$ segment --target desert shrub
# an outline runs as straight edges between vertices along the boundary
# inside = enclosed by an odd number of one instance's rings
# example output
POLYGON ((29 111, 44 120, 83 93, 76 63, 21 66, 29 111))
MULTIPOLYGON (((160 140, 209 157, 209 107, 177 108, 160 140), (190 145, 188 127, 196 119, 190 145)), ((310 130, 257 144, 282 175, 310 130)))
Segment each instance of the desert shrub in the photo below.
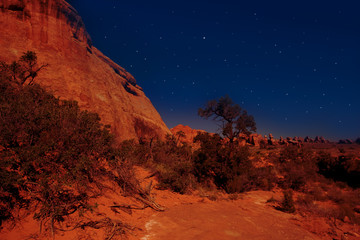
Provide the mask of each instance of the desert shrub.
POLYGON ((278 159, 275 159, 276 166, 280 173, 284 176, 283 180, 279 183, 284 189, 291 188, 295 190, 304 190, 308 182, 312 181, 317 180, 317 167, 312 152, 304 148, 300 148, 296 146, 288 146, 283 149, 280 153, 278 159))
POLYGON ((158 188, 169 189, 179 193, 185 193, 195 185, 196 181, 193 174, 193 170, 192 151, 190 146, 185 143, 180 143, 176 137, 171 135, 167 135, 164 141, 157 139, 142 138, 142 139, 138 144, 133 140, 128 140, 121 143, 119 147, 119 155, 122 160, 130 163, 131 164, 140 165, 153 170, 159 181, 158 188))
POLYGON ((146 141, 142 141, 138 143, 133 139, 131 140, 126 140, 120 143, 119 148, 118 146, 119 152, 119 156, 122 161, 129 161, 127 162, 137 165, 149 166, 148 165, 152 160, 152 152, 150 144, 146 141))
POLYGON ((338 157, 331 157, 330 154, 320 153, 317 159, 317 164, 319 169, 319 173, 326 177, 335 181, 339 181, 346 182, 350 186, 354 188, 360 188, 360 161, 353 156, 349 155, 342 155, 338 157))
POLYGON ((250 180, 251 172, 253 167, 251 162, 249 159, 250 153, 247 147, 242 147, 232 143, 233 142, 224 142, 219 135, 212 135, 205 133, 201 133, 193 140, 200 143, 201 148, 194 153, 194 169, 195 177, 201 182, 210 179, 214 182, 216 186, 223 189, 229 193, 242 192, 251 189, 252 184, 250 180))
POLYGON ((290 213, 294 213, 296 209, 295 210, 295 206, 293 198, 293 194, 291 190, 285 190, 287 191, 283 191, 283 198, 281 203, 280 210, 290 213))
POLYGON ((355 213, 351 205, 344 203, 346 204, 338 204, 330 213, 328 217, 335 219, 337 219, 343 221, 349 221, 353 223, 358 224, 360 223, 360 219, 355 213))
POLYGON ((215 135, 211 135, 207 133, 200 133, 195 137, 194 142, 200 142, 200 149, 194 153, 194 171, 195 175, 200 182, 207 180, 205 179, 213 178, 215 174, 216 169, 219 167, 219 163, 217 159, 220 154, 220 151, 222 147, 222 140, 220 136, 216 134, 215 135))
POLYGON ((193 167, 192 154, 191 147, 186 144, 178 142, 175 136, 167 135, 165 142, 159 141, 153 144, 152 151, 153 160, 151 166, 156 172, 159 180, 159 188, 167 188, 171 189, 176 192, 184 193, 191 189, 195 184, 195 179, 193 173, 193 167))
POLYGON ((308 191, 307 194, 312 197, 314 201, 324 201, 326 200, 326 196, 324 190, 319 186, 315 184, 311 186, 310 186, 308 191))
POLYGON ((301 207, 306 209, 307 210, 312 209, 310 208, 314 208, 314 203, 315 199, 313 195, 309 194, 305 194, 301 196, 298 196, 296 201, 297 205, 301 206, 301 207))
POLYGON ((235 175, 228 179, 226 183, 223 187, 226 192, 229 193, 233 194, 234 193, 239 193, 247 191, 250 189, 251 189, 248 185, 249 180, 247 175, 235 175))
POLYGON ((163 165, 158 165, 156 169, 158 174, 159 182, 160 182, 158 187, 161 188, 167 188, 179 193, 183 194, 187 192, 194 184, 194 180, 189 170, 189 165, 185 164, 183 165, 179 164, 173 168, 170 168, 163 165))
POLYGON ((52 225, 58 222, 62 222, 65 217, 74 213, 93 209, 88 204, 89 199, 96 196, 102 189, 95 184, 101 179, 108 176, 106 168, 108 164, 123 166, 119 159, 118 152, 112 147, 113 137, 106 126, 101 125, 98 114, 80 110, 77 103, 73 101, 60 100, 34 83, 32 78, 31 84, 13 84, 6 74, 0 74, 0 175, 0 202, 1 221, 12 218, 12 210, 24 207, 28 207, 30 203, 36 205, 35 218, 52 225))
POLYGON ((233 194, 229 194, 228 197, 229 200, 233 200, 234 201, 240 199, 240 197, 238 193, 231 193, 233 194))
POLYGON ((254 168, 253 167, 250 175, 250 179, 252 183, 252 189, 259 189, 267 191, 273 189, 277 181, 277 180, 275 176, 275 170, 272 166, 268 166, 266 167, 254 168))

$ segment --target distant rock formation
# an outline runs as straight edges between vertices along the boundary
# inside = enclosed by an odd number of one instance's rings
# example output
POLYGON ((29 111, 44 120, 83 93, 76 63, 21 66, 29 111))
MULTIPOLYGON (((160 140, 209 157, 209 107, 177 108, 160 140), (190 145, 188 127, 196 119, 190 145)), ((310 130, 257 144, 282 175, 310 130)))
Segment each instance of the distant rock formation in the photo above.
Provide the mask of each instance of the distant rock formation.
POLYGON ((276 145, 277 143, 277 142, 271 133, 269 134, 268 143, 270 145, 276 145))
POLYGON ((254 133, 249 136, 248 143, 254 146, 255 146, 259 147, 260 145, 268 143, 267 142, 266 137, 263 137, 262 135, 254 133))
POLYGON ((91 39, 85 28, 83 21, 75 9, 63 0, 0 0, 0 60, 8 62, 16 60, 25 52, 29 50, 37 53, 39 63, 49 63, 48 67, 39 73, 36 81, 63 99, 72 99, 78 101, 82 109, 93 111, 99 114, 104 124, 110 124, 112 132, 116 135, 117 141, 133 138, 137 139, 144 136, 164 136, 170 132, 158 113, 132 75, 104 55, 92 45, 91 39))
POLYGON ((191 127, 182 125, 181 123, 173 128, 170 129, 171 132, 179 142, 186 143, 195 147, 200 147, 200 145, 195 143, 194 142, 194 138, 200 133, 206 133, 206 131, 193 129, 191 127))
POLYGON ((352 140, 348 139, 341 139, 343 140, 339 140, 338 143, 339 144, 353 144, 354 142, 352 140))

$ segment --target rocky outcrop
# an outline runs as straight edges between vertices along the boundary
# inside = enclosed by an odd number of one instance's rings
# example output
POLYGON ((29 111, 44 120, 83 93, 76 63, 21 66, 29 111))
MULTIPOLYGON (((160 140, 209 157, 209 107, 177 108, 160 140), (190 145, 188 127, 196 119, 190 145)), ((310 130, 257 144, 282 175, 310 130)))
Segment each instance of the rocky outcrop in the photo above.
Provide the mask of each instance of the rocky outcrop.
POLYGON ((275 139, 271 133, 269 134, 268 143, 270 145, 276 145, 277 143, 276 139, 275 139))
POLYGON ((338 141, 338 144, 353 144, 354 142, 352 140, 348 139, 342 139, 338 141))
POLYGON ((267 143, 267 137, 265 136, 263 137, 262 135, 255 133, 254 133, 249 136, 248 143, 254 146, 257 146, 258 147, 262 145, 266 145, 267 143))
POLYGON ((191 127, 182 125, 181 123, 173 128, 170 129, 171 133, 181 142, 189 144, 194 146, 197 144, 193 144, 194 138, 200 133, 206 133, 206 131, 193 129, 191 127))
POLYGON ((0 61, 10 62, 17 59, 28 50, 37 52, 39 64, 46 63, 50 65, 38 74, 36 81, 56 95, 64 99, 72 99, 78 101, 81 108, 87 110, 98 112, 104 124, 110 124, 118 141, 134 138, 138 138, 144 135, 161 136, 170 133, 160 116, 132 75, 105 56, 93 46, 89 35, 86 31, 83 21, 75 9, 63 0, 0 0, 0 61))

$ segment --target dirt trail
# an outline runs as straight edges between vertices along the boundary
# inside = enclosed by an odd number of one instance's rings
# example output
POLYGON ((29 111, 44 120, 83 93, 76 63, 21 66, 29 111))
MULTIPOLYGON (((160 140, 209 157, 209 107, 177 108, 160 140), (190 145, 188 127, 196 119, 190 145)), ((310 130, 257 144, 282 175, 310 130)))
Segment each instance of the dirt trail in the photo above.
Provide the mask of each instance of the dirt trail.
POLYGON ((238 239, 290 239, 294 240, 299 239, 321 239, 300 227, 296 215, 288 214, 278 211, 266 205, 266 201, 272 194, 268 192, 252 192, 235 201, 229 200, 211 201, 207 200, 203 202, 199 201, 192 203, 185 203, 169 208, 167 211, 153 214, 146 223, 144 227, 144 234, 141 238, 142 240, 193 239, 202 239, 206 240, 217 239, 227 240, 238 239))
MULTIPOLYGON (((106 217, 128 225, 130 229, 126 237, 130 240, 212 240, 231 240, 235 239, 250 240, 270 239, 283 240, 289 239, 293 240, 328 239, 346 239, 351 240, 360 239, 359 227, 339 222, 337 226, 344 230, 336 229, 323 218, 304 215, 286 213, 276 210, 266 202, 272 197, 278 200, 282 199, 282 192, 277 190, 271 191, 256 191, 239 194, 236 200, 230 200, 229 197, 233 199, 234 195, 230 196, 219 192, 194 192, 189 195, 180 195, 167 190, 152 189, 152 194, 158 204, 165 207, 165 212, 157 212, 150 208, 141 210, 119 209, 113 211, 110 206, 121 204, 130 204, 141 205, 132 199, 121 195, 121 190, 109 191, 93 201, 99 206, 93 211, 85 214, 87 220, 95 221, 106 217), (212 202, 209 198, 217 200, 212 202), (206 198, 206 194, 211 195, 206 198)), ((0 231, 0 239, 9 240, 37 239, 43 240, 52 238, 49 231, 39 231, 40 223, 33 219, 33 213, 29 212, 27 216, 18 223, 16 227, 6 226, 0 231)), ((115 230, 111 227, 98 229, 88 228, 78 228, 73 231, 56 231, 56 240, 75 240, 84 239, 89 240, 108 239, 115 230)), ((142 184, 146 187, 151 179, 143 177, 150 174, 139 168, 137 172, 141 179, 146 179, 142 184)), ((73 215, 71 219, 63 223, 61 227, 71 226, 80 219, 73 215)), ((112 236, 111 240, 122 239, 123 236, 112 236)), ((4 225, 12 225, 8 223, 4 225)))

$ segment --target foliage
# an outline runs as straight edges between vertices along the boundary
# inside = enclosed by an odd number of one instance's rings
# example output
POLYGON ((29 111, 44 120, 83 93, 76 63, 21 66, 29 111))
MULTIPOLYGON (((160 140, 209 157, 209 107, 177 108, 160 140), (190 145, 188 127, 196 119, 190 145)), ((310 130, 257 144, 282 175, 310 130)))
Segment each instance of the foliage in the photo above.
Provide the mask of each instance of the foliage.
POLYGON ((348 155, 341 155, 338 157, 333 157, 329 154, 324 153, 320 153, 317 159, 317 164, 319 169, 319 173, 323 175, 328 178, 338 181, 346 182, 350 186, 356 188, 360 188, 360 164, 359 160, 354 157, 356 156, 348 155))
POLYGON ((204 109, 200 108, 198 111, 199 116, 203 117, 207 119, 211 117, 220 124, 221 132, 224 137, 228 138, 230 142, 233 142, 235 138, 238 138, 241 133, 248 135, 252 132, 256 132, 256 124, 254 120, 253 116, 247 114, 247 111, 242 109, 238 104, 234 104, 230 97, 226 96, 225 97, 221 97, 218 101, 216 100, 209 101, 206 105, 204 109))
POLYGON ((13 83, 20 86, 25 85, 33 85, 35 78, 38 74, 39 71, 48 66, 47 64, 42 65, 39 67, 37 63, 37 56, 35 52, 31 51, 28 51, 22 55, 18 61, 13 61, 10 65, 4 62, 0 62, 0 71, 2 75, 13 83))
MULTIPOLYGON (((108 129, 100 123, 100 119, 97 114, 80 110, 76 102, 60 100, 34 83, 22 85, 10 84, 13 79, 4 70, 0 76, 0 172, 1 176, 0 183, 0 203, 1 221, 12 218, 12 211, 19 208, 28 207, 30 203, 38 206, 34 217, 53 226, 57 222, 62 222, 65 217, 74 213, 93 209, 88 203, 90 198, 95 197, 102 189, 95 184, 98 180, 110 175, 105 168, 108 164, 125 166, 120 160, 118 153, 112 146, 113 138, 108 129)), ((36 66, 36 56, 28 53, 19 60, 29 64, 29 68, 36 66)))
POLYGON ((221 139, 219 135, 211 135, 207 133, 201 133, 193 140, 196 142, 200 142, 201 148, 194 153, 194 172, 199 182, 209 179, 215 183, 215 185, 230 193, 241 192, 248 190, 251 184, 250 181, 251 171, 253 167, 249 158, 250 154, 247 147, 234 146, 224 143, 223 139, 221 139))
POLYGON ((316 180, 317 174, 317 168, 316 163, 313 159, 313 153, 307 149, 294 146, 289 146, 284 148, 280 153, 278 158, 275 162, 277 168, 283 176, 283 180, 279 183, 284 189, 291 188, 295 190, 301 190, 306 187, 307 182, 311 180, 316 180))
POLYGON ((293 192, 290 190, 285 190, 287 191, 283 191, 283 198, 281 204, 281 210, 285 212, 292 213, 294 213, 296 209, 295 208, 293 197, 293 192))
POLYGON ((175 136, 167 135, 165 142, 158 141, 154 147, 153 160, 156 164, 155 168, 160 182, 160 187, 169 188, 176 192, 183 193, 189 190, 194 186, 195 182, 194 183, 193 169, 192 154, 190 146, 183 144, 178 144, 178 141, 175 136))

